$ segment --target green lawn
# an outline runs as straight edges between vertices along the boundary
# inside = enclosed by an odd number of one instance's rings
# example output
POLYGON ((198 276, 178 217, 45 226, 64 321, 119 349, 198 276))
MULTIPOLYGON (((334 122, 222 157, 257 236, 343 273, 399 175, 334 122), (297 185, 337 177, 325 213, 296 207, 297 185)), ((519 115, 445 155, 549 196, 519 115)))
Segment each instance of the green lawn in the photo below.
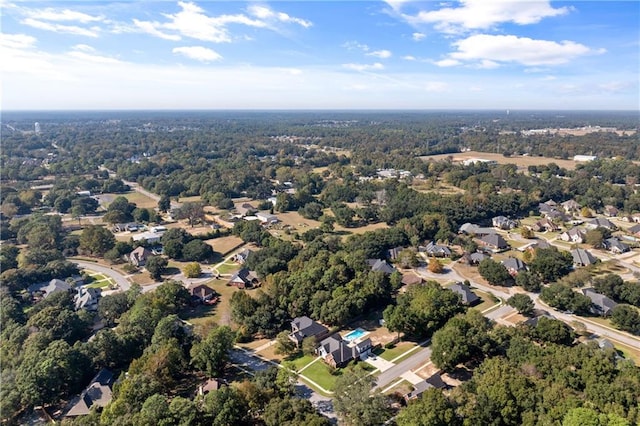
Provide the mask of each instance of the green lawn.
POLYGON ((405 341, 407 342, 400 342, 392 348, 388 349, 384 349, 382 353, 377 355, 388 361, 390 361, 394 359, 418 345, 414 342, 405 341))
MULTIPOLYGON (((298 371, 307 365, 311 362, 316 358, 315 356, 305 355, 298 355, 297 357, 291 360, 287 360, 287 363, 291 365, 291 367, 298 371)), ((323 361, 319 361, 317 362, 321 362, 323 361)), ((306 373, 306 371, 302 373, 306 373)))
POLYGON ((104 280, 95 281, 85 287, 89 288, 108 288, 113 284, 115 284, 113 280, 109 278, 104 280))
POLYGON ((471 290, 482 299, 481 303, 477 305, 473 306, 473 308, 481 312, 494 306, 499 303, 492 300, 492 296, 485 292, 480 291, 476 289, 471 290))
POLYGON ((219 273, 222 274, 229 274, 238 270, 240 266, 236 264, 224 263, 223 263, 216 268, 219 273))
POLYGON ((326 390, 333 391, 337 379, 341 373, 340 369, 335 371, 335 375, 331 374, 331 368, 326 364, 322 361, 318 361, 310 366, 302 372, 301 377, 306 377, 315 382, 326 390))

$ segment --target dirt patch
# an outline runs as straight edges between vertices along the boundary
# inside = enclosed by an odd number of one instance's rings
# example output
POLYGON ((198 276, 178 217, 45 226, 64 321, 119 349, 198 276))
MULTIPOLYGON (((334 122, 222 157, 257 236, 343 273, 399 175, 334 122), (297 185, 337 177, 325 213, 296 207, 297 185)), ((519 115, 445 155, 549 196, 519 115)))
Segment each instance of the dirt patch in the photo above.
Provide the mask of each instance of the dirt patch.
POLYGON ((422 366, 417 369, 414 370, 415 374, 424 379, 426 379, 430 377, 439 372, 439 370, 434 364, 429 361, 429 362, 422 366))

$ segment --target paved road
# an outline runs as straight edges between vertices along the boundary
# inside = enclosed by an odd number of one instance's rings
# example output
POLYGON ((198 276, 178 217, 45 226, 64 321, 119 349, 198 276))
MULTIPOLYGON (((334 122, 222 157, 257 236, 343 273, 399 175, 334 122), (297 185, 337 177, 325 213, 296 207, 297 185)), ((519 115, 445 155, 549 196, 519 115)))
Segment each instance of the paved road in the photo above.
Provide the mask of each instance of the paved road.
MULTIPOLYGON (((415 354, 406 359, 380 374, 376 380, 376 388, 384 389, 389 384, 406 372, 417 368, 428 361, 431 355, 431 348, 427 346, 420 350, 415 354)), ((427 341, 421 345, 424 346, 429 345, 431 341, 427 341)))
POLYGON ((92 262, 80 261, 82 260, 69 259, 69 261, 75 263, 80 267, 98 272, 108 276, 114 279, 114 280, 123 291, 127 291, 131 287, 131 283, 119 272, 108 267, 103 266, 92 262))

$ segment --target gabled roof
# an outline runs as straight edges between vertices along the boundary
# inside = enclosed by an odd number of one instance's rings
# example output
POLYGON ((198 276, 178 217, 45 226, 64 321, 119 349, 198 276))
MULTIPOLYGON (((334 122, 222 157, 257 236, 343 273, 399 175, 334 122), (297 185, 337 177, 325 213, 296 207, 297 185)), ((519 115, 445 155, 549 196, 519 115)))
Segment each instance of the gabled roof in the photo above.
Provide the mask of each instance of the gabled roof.
POLYGON ((427 253, 433 255, 439 254, 445 256, 449 256, 451 255, 451 251, 448 246, 436 244, 432 241, 425 247, 427 253))
POLYGON ((140 246, 135 249, 129 255, 131 259, 136 259, 139 261, 143 261, 145 260, 153 254, 152 251, 142 246, 140 246))
POLYGON ((596 218, 589 220, 587 223, 592 227, 600 227, 608 229, 612 229, 616 227, 615 226, 612 222, 607 219, 603 218, 596 218))
POLYGON ((421 277, 420 277, 414 273, 404 273, 402 277, 402 281, 401 281, 403 285, 419 284, 423 281, 421 277))
POLYGON ((587 288, 582 290, 583 294, 588 297, 595 306, 605 315, 609 313, 617 306, 616 302, 606 296, 596 292, 593 288, 587 288))
POLYGON ((461 302, 466 305, 471 305, 481 299, 474 293, 471 290, 466 284, 458 282, 449 287, 449 289, 457 293, 461 296, 461 302))
POLYGON ((68 291, 72 289, 72 286, 66 282, 59 279, 52 279, 47 286, 41 289, 44 293, 44 298, 46 298, 52 294, 59 292, 68 291))
POLYGON ((640 224, 636 224, 632 226, 628 229, 628 231, 629 233, 636 234, 640 233, 640 224))
POLYGON ((237 273, 232 276, 231 281, 236 281, 240 280, 246 284, 251 282, 254 280, 258 281, 259 279, 257 273, 246 268, 241 268, 237 273))
POLYGON ((614 249, 620 252, 625 252, 629 250, 629 246, 621 242, 621 241, 614 237, 607 239, 604 242, 604 246, 609 250, 614 250, 614 249))
POLYGON ((488 234, 479 239, 486 244, 493 247, 499 248, 499 249, 508 247, 508 244, 501 235, 497 234, 488 234))
POLYGON ((386 260, 380 259, 368 259, 367 262, 371 267, 371 270, 375 272, 382 272, 386 274, 390 274, 394 272, 395 268, 388 264, 386 260))
POLYGON ((305 337, 309 337, 319 335, 324 333, 328 331, 326 327, 318 323, 310 318, 306 316, 301 316, 303 317, 298 317, 292 320, 291 324, 292 330, 296 330, 291 333, 291 337, 295 339, 297 342, 301 342, 305 337))
POLYGON ((474 252, 469 255, 470 260, 475 263, 479 263, 483 260, 489 258, 490 256, 480 252, 474 252))
POLYGON ((509 270, 518 271, 527 269, 525 263, 521 260, 517 258, 511 257, 509 257, 501 262, 504 267, 509 270))
POLYGON ((89 307, 96 304, 100 296, 101 290, 94 288, 90 288, 80 287, 74 299, 75 307, 76 310, 89 307))
POLYGON ((188 289, 190 293, 192 296, 196 296, 203 300, 215 295, 216 293, 215 291, 206 285, 202 284, 191 286, 188 289))
POLYGON ((92 406, 104 407, 112 400, 112 393, 111 388, 113 380, 113 373, 106 369, 102 369, 93 379, 89 385, 81 394, 78 401, 72 406, 65 416, 72 417, 89 414, 90 410, 92 406))
POLYGON ((586 250, 582 249, 577 249, 569 251, 573 258, 573 263, 576 265, 587 266, 595 263, 596 259, 591 253, 586 250))

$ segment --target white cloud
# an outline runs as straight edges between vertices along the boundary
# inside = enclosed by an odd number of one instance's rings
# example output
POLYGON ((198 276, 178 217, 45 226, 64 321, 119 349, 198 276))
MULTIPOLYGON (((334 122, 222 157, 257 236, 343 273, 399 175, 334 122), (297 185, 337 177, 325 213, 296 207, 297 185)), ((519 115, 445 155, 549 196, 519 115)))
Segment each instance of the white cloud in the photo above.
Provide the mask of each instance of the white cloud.
POLYGON ((84 44, 77 44, 72 47, 72 49, 77 51, 92 52, 96 50, 92 47, 88 45, 84 44))
POLYGON ((476 65, 477 68, 484 69, 492 69, 497 68, 501 65, 500 64, 496 62, 491 60, 483 59, 480 63, 476 65))
POLYGON ((25 49, 33 47, 37 41, 37 39, 31 36, 24 34, 0 34, 0 46, 8 48, 19 49, 25 49))
POLYGON ((412 39, 415 41, 420 41, 426 38, 426 34, 418 32, 414 32, 412 35, 412 39))
POLYGON ((482 66, 493 66, 499 62, 507 63, 512 62, 529 66, 565 64, 577 57, 595 53, 602 53, 602 51, 594 51, 584 45, 571 41, 565 41, 559 42, 543 40, 539 40, 511 35, 495 35, 477 34, 453 43, 457 50, 449 55, 449 60, 439 61, 440 66, 455 65, 452 61, 477 61, 482 66))
POLYGON ((84 36, 93 37, 98 37, 99 28, 95 27, 89 28, 85 28, 77 26, 69 25, 55 24, 38 20, 31 18, 27 18, 21 21, 22 24, 38 29, 60 33, 64 33, 84 36))
POLYGON ((299 18, 292 17, 286 13, 280 12, 275 12, 269 8, 265 6, 261 5, 253 5, 248 8, 249 13, 260 19, 267 20, 276 20, 280 22, 287 23, 294 23, 301 26, 305 28, 309 28, 313 25, 311 21, 306 20, 299 18))
POLYGON ((438 61, 434 62, 434 64, 440 67, 450 67, 460 65, 463 63, 457 60, 453 59, 448 58, 450 59, 445 59, 438 61))
POLYGON ((184 47, 178 47, 173 49, 172 52, 175 54, 180 54, 185 56, 191 59, 197 60, 203 62, 207 62, 216 61, 222 59, 222 56, 218 53, 210 49, 200 46, 186 46, 184 47))
POLYGON ((433 82, 428 82, 425 86, 425 90, 429 92, 441 93, 442 92, 446 91, 450 87, 447 83, 439 81, 431 81, 433 82))
POLYGON ((571 9, 567 7, 553 8, 548 0, 528 0, 524 1, 508 0, 462 0, 459 7, 444 7, 437 10, 421 11, 414 15, 401 15, 409 22, 415 24, 434 24, 435 28, 446 33, 458 33, 470 30, 479 30, 492 28, 499 24, 510 23, 521 25, 535 24, 546 18, 567 14, 571 9))
POLYGON ((380 63, 366 64, 347 63, 349 64, 343 64, 344 68, 356 71, 361 71, 380 70, 384 69, 384 65, 380 63))
POLYGON ((178 35, 171 34, 167 34, 157 29, 161 24, 154 22, 144 21, 140 21, 137 19, 133 19, 134 26, 138 28, 143 32, 149 34, 165 40, 178 41, 182 38, 178 35))
POLYGON ((230 14, 214 16, 210 16, 199 6, 192 2, 180 1, 177 5, 182 9, 174 14, 163 14, 167 22, 133 20, 135 26, 143 32, 164 39, 176 41, 184 37, 216 43, 227 43, 232 41, 232 35, 227 27, 231 24, 242 25, 255 28, 263 28, 278 31, 278 24, 296 24, 306 28, 312 26, 311 22, 303 19, 294 17, 282 12, 278 12, 264 6, 253 5, 248 8, 253 18, 243 14, 230 14))
POLYGON ((103 21, 104 18, 100 16, 95 16, 71 10, 70 9, 58 10, 51 8, 47 8, 42 10, 30 9, 25 10, 27 16, 36 20, 55 21, 71 21, 85 24, 87 23, 103 21))
POLYGON ((371 56, 376 57, 382 59, 386 59, 391 57, 392 56, 392 52, 388 50, 376 50, 378 51, 373 51, 366 54, 367 56, 371 56))
POLYGON ((401 58, 408 61, 415 61, 417 58, 414 56, 410 55, 406 55, 401 58))

